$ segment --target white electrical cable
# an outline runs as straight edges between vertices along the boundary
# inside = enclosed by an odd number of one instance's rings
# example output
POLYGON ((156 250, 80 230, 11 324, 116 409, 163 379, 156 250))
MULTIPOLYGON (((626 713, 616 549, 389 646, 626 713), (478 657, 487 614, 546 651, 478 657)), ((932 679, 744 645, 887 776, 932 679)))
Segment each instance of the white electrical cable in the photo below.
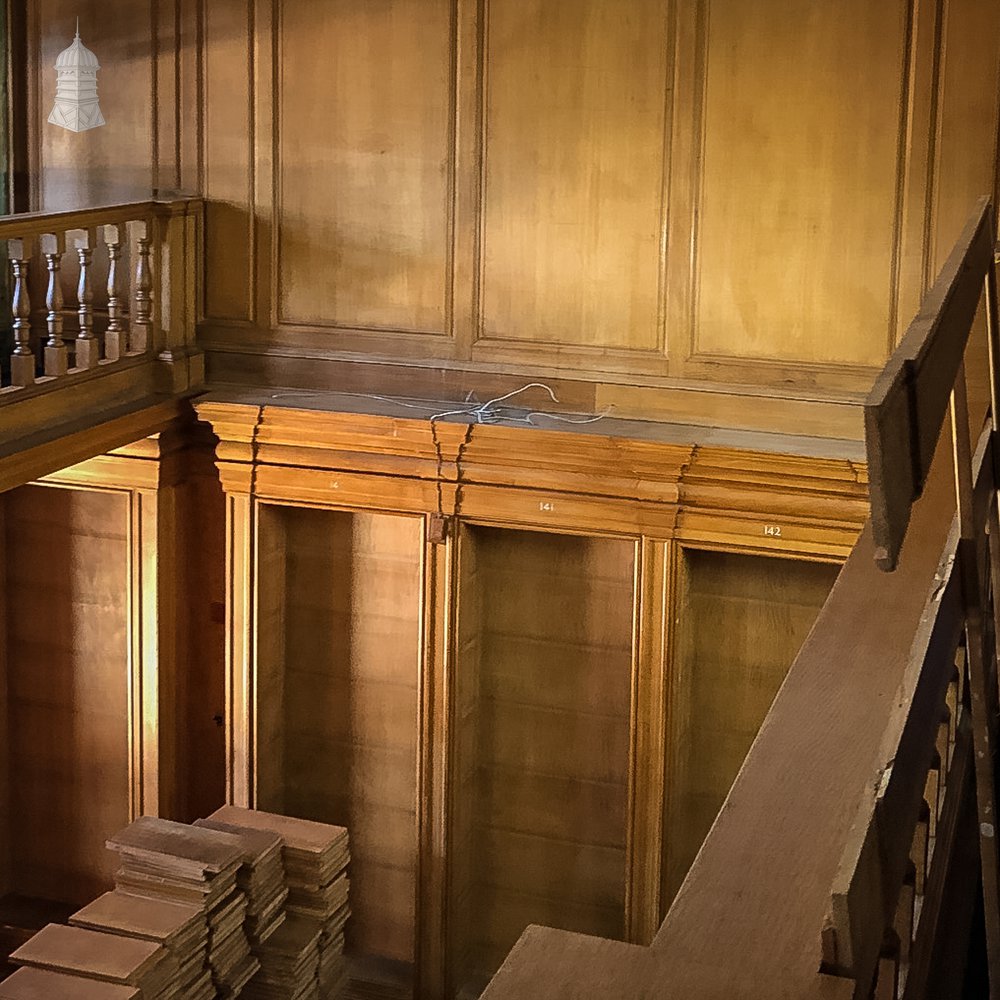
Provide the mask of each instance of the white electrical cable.
MULTIPOLYGON (((611 411, 610 406, 602 413, 587 417, 571 417, 533 409, 523 416, 512 413, 502 413, 501 409, 513 410, 510 406, 503 408, 499 405, 531 389, 541 389, 547 393, 553 402, 560 402, 550 386, 539 382, 532 382, 481 404, 469 405, 451 410, 436 412, 433 405, 409 402, 397 398, 374 394, 344 392, 339 394, 389 403, 406 408, 420 410, 431 413, 429 420, 434 422, 451 417, 471 417, 476 424, 522 424, 537 427, 536 417, 569 424, 579 425, 595 423, 608 417, 611 411)), ((287 397, 315 397, 321 393, 288 391, 272 394, 270 398, 275 399, 287 397)), ((475 393, 470 392, 467 398, 467 404, 475 393)))

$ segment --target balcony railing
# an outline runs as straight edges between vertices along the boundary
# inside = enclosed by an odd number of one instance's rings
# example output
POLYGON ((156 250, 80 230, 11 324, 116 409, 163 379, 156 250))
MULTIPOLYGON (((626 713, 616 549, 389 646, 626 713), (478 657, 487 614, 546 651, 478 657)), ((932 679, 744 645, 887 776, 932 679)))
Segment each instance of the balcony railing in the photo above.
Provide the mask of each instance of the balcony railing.
POLYGON ((72 426, 83 426, 154 402, 181 397, 202 386, 203 362, 194 340, 200 300, 203 204, 200 199, 181 198, 90 208, 77 211, 20 214, 0 217, 0 260, 7 271, 4 287, 10 321, 0 320, 0 331, 7 331, 7 344, 0 343, 0 460, 33 442, 59 438, 72 426))
POLYGON ((981 203, 866 405, 873 514, 787 677, 718 816, 654 941, 648 948, 533 926, 525 932, 484 994, 484 1000, 556 1000, 602 996, 680 1000, 753 1000, 841 998, 895 1000, 959 996, 981 859, 992 999, 1000 995, 1000 964, 994 764, 997 706, 997 594, 1000 589, 1000 519, 998 515, 998 337, 993 208, 981 203), (971 375, 990 374, 981 400, 966 401, 965 358, 971 375), (969 336, 985 300, 986 344, 969 336), (950 407, 952 432, 941 433, 950 407))

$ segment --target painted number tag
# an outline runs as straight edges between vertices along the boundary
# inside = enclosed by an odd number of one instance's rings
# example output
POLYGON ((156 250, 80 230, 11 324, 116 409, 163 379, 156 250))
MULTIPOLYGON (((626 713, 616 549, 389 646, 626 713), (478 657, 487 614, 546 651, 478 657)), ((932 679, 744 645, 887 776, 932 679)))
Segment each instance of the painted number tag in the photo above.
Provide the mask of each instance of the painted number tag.
POLYGON ((555 508, 555 504, 551 502, 545 501, 541 501, 539 504, 539 510, 545 512, 554 512, 555 508))
POLYGON ((772 525, 765 525, 763 529, 763 534, 768 537, 778 538, 782 538, 782 529, 780 526, 772 525))

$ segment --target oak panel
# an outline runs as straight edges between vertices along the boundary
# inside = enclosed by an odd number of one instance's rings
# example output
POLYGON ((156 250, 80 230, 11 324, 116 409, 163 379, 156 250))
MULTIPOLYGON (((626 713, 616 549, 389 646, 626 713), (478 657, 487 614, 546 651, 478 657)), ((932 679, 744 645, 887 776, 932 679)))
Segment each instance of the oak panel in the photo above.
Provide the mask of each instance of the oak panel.
MULTIPOLYGON (((934 221, 926 250, 926 284, 933 282, 960 234, 977 199, 986 195, 995 197, 996 177, 996 124, 998 111, 1000 56, 1000 6, 979 4, 972 0, 956 0, 947 4, 942 41, 942 62, 939 81, 936 157, 930 211, 934 221), (969 86, 972 79, 984 82, 981 86, 969 86)), ((979 413, 989 397, 989 367, 987 357, 985 315, 981 307, 972 331, 966 356, 966 372, 971 414, 979 413)), ((981 428, 974 424, 969 430, 975 441, 981 428)))
POLYGON ((453 62, 451 20, 453 4, 447 0, 388 0, 370 5, 349 0, 326 0, 322 3, 284 3, 280 7, 276 154, 279 208, 277 213, 279 321, 283 323, 444 333, 448 322, 451 73, 453 62))
POLYGON ((840 568, 828 564, 687 549, 683 553, 675 618, 678 624, 673 657, 670 703, 670 745, 668 756, 662 907, 668 907, 718 812, 785 675, 826 598, 840 568))
POLYGON ((186 624, 182 647, 185 651, 178 674, 179 737, 177 743, 179 771, 186 776, 178 801, 179 819, 189 821, 208 815, 225 802, 225 731, 222 723, 226 709, 225 678, 225 653, 226 633, 224 613, 226 583, 225 524, 225 498, 209 452, 199 450, 196 459, 192 457, 188 481, 184 485, 181 499, 184 529, 180 587, 183 620, 186 624))
POLYGON ((478 990, 528 923, 543 923, 621 939, 625 924, 625 854, 628 799, 634 543, 627 541, 478 527, 463 534, 460 568, 451 804, 451 978, 456 992, 478 990))
POLYGON ((901 182, 900 119, 905 83, 908 1, 872 4, 864 0, 819 5, 809 0, 772 0, 764 4, 723 4, 702 0, 695 41, 704 61, 704 73, 696 66, 692 110, 678 110, 677 128, 687 129, 701 118, 702 146, 694 151, 695 200, 683 224, 694 231, 693 354, 825 364, 879 365, 888 354, 894 293, 898 186, 901 182))
POLYGON ((669 69, 668 6, 659 0, 642 0, 624 5, 616 0, 492 0, 485 6, 482 299, 481 337, 549 345, 597 346, 651 352, 661 348, 659 309, 667 74, 669 69))
POLYGON ((950 0, 946 7, 939 95, 938 120, 939 139, 936 148, 933 237, 931 246, 929 282, 936 276, 959 236, 977 199, 993 193, 996 168, 996 129, 985 124, 996 122, 1000 92, 997 85, 1000 66, 1000 7, 971 0, 950 0), (981 86, 969 86, 971 80, 983 81, 981 86))
POLYGON ((11 775, 11 837, 13 888, 25 894, 82 904, 111 885, 115 864, 103 841, 129 820, 128 613, 128 501, 125 495, 43 487, 22 487, 5 495, 6 537, 8 731, 11 775))
POLYGON ((259 661, 258 703, 264 711, 258 756, 261 798, 293 815, 346 826, 350 830, 352 918, 347 929, 348 949, 354 954, 413 963, 415 940, 417 719, 420 624, 422 526, 419 519, 377 514, 263 507, 258 525, 261 566, 259 608, 266 613, 265 658, 259 661))
POLYGON ((215 0, 204 4, 204 123, 203 130, 205 218, 205 310, 209 317, 234 320, 250 320, 253 315, 253 291, 254 215, 252 123, 250 6, 253 0, 215 0))

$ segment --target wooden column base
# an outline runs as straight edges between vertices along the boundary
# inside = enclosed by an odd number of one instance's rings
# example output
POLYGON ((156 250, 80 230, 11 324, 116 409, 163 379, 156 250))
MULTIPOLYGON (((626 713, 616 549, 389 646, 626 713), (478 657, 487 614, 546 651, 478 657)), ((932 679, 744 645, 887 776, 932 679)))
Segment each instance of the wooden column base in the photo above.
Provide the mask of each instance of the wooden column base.
POLYGON ((66 374, 68 367, 68 349, 64 343, 56 347, 46 346, 44 353, 44 367, 46 376, 53 377, 58 377, 66 374))
POLYGON ((129 341, 129 353, 138 354, 144 353, 147 349, 150 341, 150 331, 148 325, 138 320, 132 323, 129 341))
POLYGON ((108 330, 105 334, 104 342, 105 354, 105 360, 112 361, 116 361, 121 358, 125 344, 125 335, 121 332, 108 330))
POLYGON ((96 338, 84 340, 79 338, 76 342, 76 368, 92 368, 97 366, 100 360, 100 343, 96 338))
POLYGON ((31 355, 11 355, 11 372, 12 384, 16 386, 25 387, 33 385, 35 380, 35 356, 31 355))

